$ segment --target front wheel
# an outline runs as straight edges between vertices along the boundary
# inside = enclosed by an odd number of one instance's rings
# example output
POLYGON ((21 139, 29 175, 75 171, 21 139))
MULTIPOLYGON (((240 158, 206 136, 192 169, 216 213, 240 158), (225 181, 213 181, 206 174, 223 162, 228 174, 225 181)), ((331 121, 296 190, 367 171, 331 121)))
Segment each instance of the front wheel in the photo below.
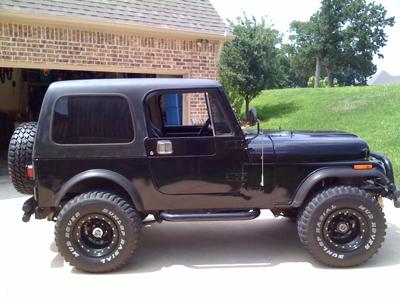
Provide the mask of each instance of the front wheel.
POLYGON ((56 244, 61 255, 72 265, 81 270, 89 272, 108 272, 119 268, 125 264, 138 245, 139 238, 141 227, 141 219, 139 215, 131 205, 131 204, 116 194, 100 191, 91 191, 77 196, 66 204, 60 212, 57 218, 55 230, 55 236, 56 244))
POLYGON ((384 240, 386 227, 386 221, 382 210, 377 201, 364 191, 356 187, 344 186, 337 186, 325 190, 316 195, 307 205, 299 217, 298 224, 298 232, 300 240, 307 250, 320 262, 327 265, 337 267, 349 267, 358 265, 364 262, 377 252, 384 240))

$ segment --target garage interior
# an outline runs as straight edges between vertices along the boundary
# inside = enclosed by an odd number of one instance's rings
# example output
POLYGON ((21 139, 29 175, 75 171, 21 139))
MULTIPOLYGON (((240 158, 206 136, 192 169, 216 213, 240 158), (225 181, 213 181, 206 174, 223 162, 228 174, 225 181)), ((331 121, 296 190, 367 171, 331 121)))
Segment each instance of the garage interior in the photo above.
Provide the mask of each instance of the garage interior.
MULTIPOLYGON (((99 72, 95 71, 63 70, 9 68, 0 68, 0 176, 7 176, 7 151, 10 138, 15 128, 22 122, 37 121, 44 95, 47 89, 52 82, 64 80, 89 79, 116 78, 144 78, 167 77, 180 77, 182 76, 133 73, 99 72)), ((182 104, 177 102, 176 109, 181 110, 182 104)))

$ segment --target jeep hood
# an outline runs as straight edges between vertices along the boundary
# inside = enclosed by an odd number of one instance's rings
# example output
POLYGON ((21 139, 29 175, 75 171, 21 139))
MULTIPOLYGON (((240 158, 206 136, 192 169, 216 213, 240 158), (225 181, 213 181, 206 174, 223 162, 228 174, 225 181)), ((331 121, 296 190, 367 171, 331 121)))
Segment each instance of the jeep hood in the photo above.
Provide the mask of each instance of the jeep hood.
POLYGON ((261 151, 261 144, 264 144, 264 153, 267 155, 273 153, 276 162, 307 162, 326 161, 349 160, 354 160, 363 159, 368 156, 369 150, 367 143, 356 136, 356 135, 344 132, 320 131, 316 132, 310 131, 300 131, 296 132, 282 131, 277 132, 263 131, 260 135, 252 139, 252 134, 246 135, 246 139, 250 138, 249 142, 250 155, 260 155, 261 151), (272 145, 272 149, 268 150, 272 145))

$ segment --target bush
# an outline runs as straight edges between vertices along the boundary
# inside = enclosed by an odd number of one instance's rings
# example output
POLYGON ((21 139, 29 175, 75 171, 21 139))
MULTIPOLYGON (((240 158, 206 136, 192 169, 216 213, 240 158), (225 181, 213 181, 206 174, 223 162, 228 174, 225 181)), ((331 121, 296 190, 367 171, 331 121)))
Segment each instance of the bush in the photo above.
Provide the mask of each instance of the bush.
MULTIPOLYGON (((325 78, 320 79, 320 86, 321 88, 325 88, 328 87, 328 77, 323 77, 325 78)), ((308 79, 307 86, 310 87, 314 87, 314 82, 315 78, 316 77, 312 76, 308 79)), ((339 86, 338 81, 335 77, 333 83, 335 88, 339 86)))
POLYGON ((308 79, 307 86, 308 87, 314 87, 314 82, 315 78, 316 77, 312 76, 308 79))

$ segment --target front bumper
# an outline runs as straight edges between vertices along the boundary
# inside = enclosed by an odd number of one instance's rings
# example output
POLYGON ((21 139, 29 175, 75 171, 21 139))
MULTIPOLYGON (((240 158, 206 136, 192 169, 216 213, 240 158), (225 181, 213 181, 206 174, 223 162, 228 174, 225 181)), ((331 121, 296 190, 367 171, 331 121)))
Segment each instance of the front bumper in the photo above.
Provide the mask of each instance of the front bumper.
POLYGON ((392 199, 394 203, 394 205, 396 208, 400 208, 400 190, 399 188, 395 188, 397 189, 393 192, 393 199, 392 199))
POLYGON ((370 154, 370 156, 374 157, 376 159, 381 162, 385 170, 386 175, 389 181, 394 184, 394 174, 392 164, 388 158, 382 154, 371 151, 370 154))
POLYGON ((370 155, 377 160, 380 161, 385 171, 386 178, 387 182, 385 182, 386 187, 387 185, 388 193, 388 197, 393 200, 394 205, 396 208, 400 208, 400 189, 396 186, 394 178, 394 174, 392 165, 389 159, 385 156, 379 153, 373 152, 371 150, 370 155))

